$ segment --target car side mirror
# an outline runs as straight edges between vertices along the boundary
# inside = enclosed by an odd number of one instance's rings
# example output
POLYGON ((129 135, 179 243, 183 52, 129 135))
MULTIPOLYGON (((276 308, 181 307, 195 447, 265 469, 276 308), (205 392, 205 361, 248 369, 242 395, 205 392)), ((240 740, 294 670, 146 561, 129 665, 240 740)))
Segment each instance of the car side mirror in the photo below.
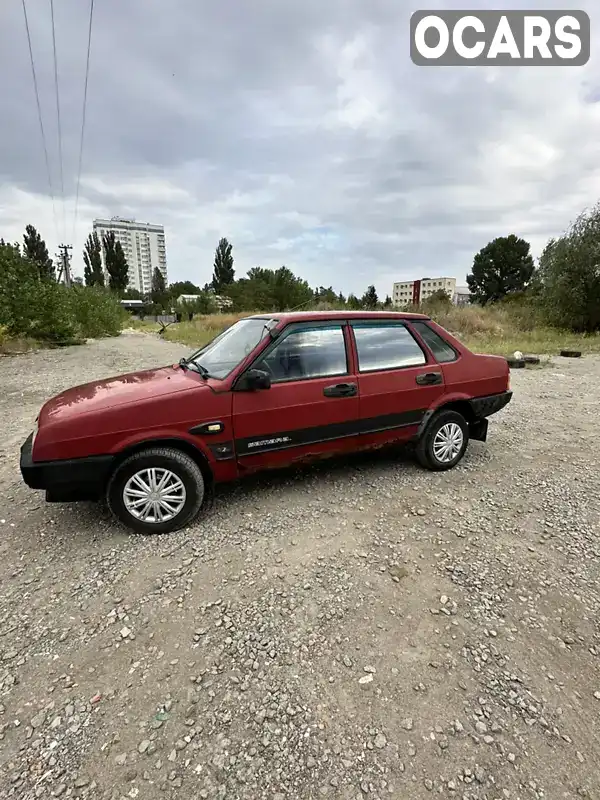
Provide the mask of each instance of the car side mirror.
POLYGON ((242 377, 237 388, 241 390, 253 391, 271 389, 271 376, 265 371, 257 369, 249 369, 242 377))

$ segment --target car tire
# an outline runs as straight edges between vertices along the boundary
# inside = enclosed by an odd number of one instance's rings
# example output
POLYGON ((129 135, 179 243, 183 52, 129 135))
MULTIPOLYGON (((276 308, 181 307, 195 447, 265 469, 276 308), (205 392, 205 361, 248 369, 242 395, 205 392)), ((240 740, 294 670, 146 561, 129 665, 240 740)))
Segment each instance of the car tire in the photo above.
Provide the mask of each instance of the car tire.
POLYGON ((513 369, 520 368, 524 368, 526 363, 524 359, 506 358, 509 368, 513 369))
POLYGON ((583 355, 581 351, 571 350, 562 350, 560 351, 560 355, 561 357, 572 358, 579 358, 583 355))
POLYGON ((433 417, 417 443, 415 453, 420 465, 431 471, 442 471, 450 469, 457 465, 466 452, 469 440, 469 427, 465 419, 460 413, 450 410, 442 410, 433 417), (446 441, 449 435, 459 447, 457 452, 448 460, 442 460, 439 453, 444 453, 440 446, 445 434, 446 441))
POLYGON ((535 365, 540 364, 541 359, 537 356, 529 355, 525 355, 523 359, 526 365, 527 364, 535 365))
POLYGON ((158 535, 170 533, 182 528, 194 519, 200 510, 205 494, 205 482, 202 472, 196 462, 188 455, 177 449, 164 447, 151 447, 130 456, 117 467, 110 479, 106 494, 107 503, 114 516, 127 527, 137 533, 145 535, 158 535), (151 488, 151 475, 158 490, 161 481, 165 482, 163 497, 170 498, 157 506, 160 512, 155 514, 156 504, 143 516, 144 507, 140 508, 147 487, 151 488), (135 503, 140 514, 136 514, 135 503))

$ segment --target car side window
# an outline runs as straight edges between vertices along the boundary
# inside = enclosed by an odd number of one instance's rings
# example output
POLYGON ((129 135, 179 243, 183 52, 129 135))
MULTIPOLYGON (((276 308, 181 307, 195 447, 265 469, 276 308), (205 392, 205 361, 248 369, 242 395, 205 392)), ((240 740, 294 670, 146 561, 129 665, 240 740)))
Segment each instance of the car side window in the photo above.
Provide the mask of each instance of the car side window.
POLYGON ((324 326, 292 331, 274 346, 254 367, 266 371, 271 377, 272 383, 345 375, 348 374, 348 367, 345 340, 342 326, 324 326))
POLYGON ((412 323, 413 328, 421 337, 430 349, 438 363, 447 363, 457 360, 458 355, 454 349, 435 331, 426 323, 421 321, 412 323))
POLYGON ((359 372, 365 372, 394 369, 424 365, 427 361, 424 351, 404 324, 391 321, 373 323, 356 323, 352 325, 357 347, 359 367, 359 372))

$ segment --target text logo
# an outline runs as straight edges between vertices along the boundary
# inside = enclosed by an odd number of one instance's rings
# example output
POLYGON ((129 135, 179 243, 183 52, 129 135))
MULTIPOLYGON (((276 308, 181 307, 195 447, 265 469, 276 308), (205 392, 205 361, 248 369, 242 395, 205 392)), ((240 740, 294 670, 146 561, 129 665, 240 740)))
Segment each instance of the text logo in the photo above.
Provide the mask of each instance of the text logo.
POLYGON ((419 66, 458 66, 471 65, 522 66, 526 65, 539 66, 580 66, 586 64, 590 56, 590 17, 583 11, 454 11, 417 11, 410 18, 410 53, 412 61, 419 66))

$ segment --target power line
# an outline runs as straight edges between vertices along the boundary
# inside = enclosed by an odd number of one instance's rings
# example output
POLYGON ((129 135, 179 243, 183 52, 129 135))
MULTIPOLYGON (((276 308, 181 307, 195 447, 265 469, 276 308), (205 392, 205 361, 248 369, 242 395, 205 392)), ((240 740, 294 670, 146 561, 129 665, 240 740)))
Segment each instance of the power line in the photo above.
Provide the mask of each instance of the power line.
POLYGON ((50 193, 52 200, 54 224, 57 239, 59 238, 58 233, 58 227, 56 213, 56 208, 54 192, 52 186, 52 182, 46 138, 41 109, 35 64, 32 47, 30 31, 26 6, 26 0, 22 0, 22 4, 29 51, 32 74, 35 94, 38 117, 42 139, 45 161, 47 175, 50 193))
POLYGON ((62 200, 63 210, 63 229, 66 234, 66 222, 65 207, 64 186, 63 167, 62 144, 62 133, 60 109, 60 103, 58 74, 57 55, 55 29, 54 10, 54 0, 50 0, 53 51, 55 90, 57 118, 58 146, 59 158, 59 170, 62 200))
POLYGON ((78 208, 82 165, 86 115, 88 85, 92 32, 93 22, 94 0, 90 0, 90 9, 88 35, 86 65, 84 88, 82 119, 80 142, 75 204, 72 238, 74 242, 78 212, 78 208))

